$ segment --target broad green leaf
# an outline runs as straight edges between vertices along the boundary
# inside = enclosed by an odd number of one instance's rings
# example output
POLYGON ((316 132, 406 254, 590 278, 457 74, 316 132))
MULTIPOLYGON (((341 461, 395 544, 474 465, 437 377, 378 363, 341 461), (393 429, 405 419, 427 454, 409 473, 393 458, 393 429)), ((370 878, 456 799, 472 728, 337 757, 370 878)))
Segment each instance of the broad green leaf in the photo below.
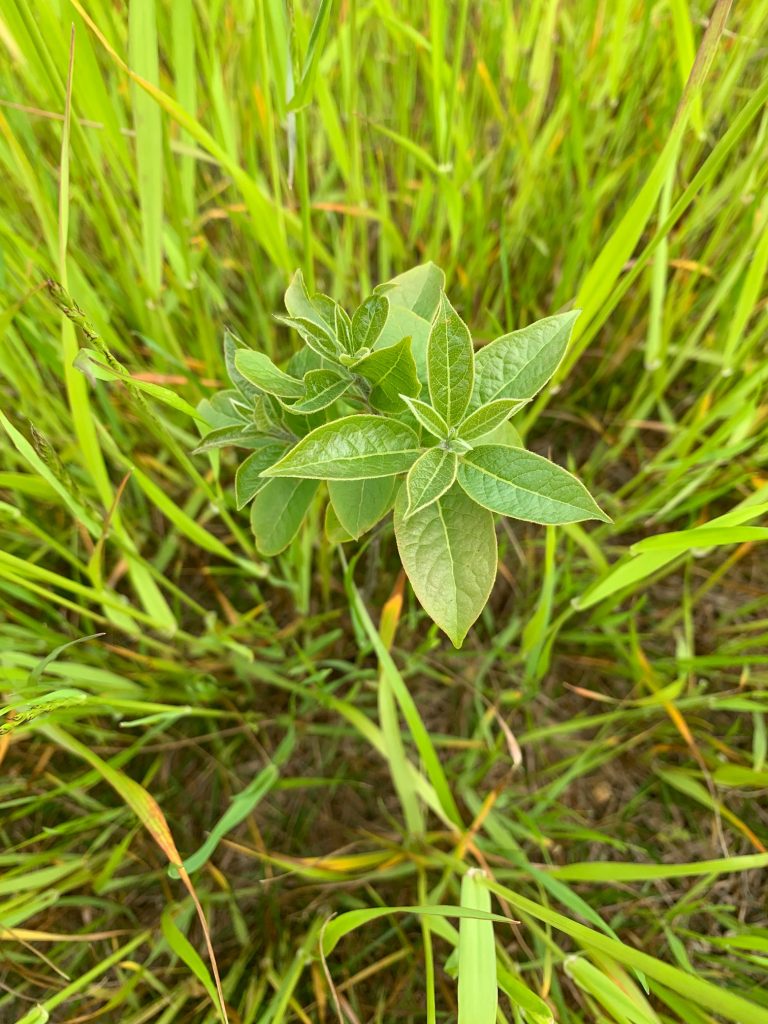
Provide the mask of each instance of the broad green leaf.
POLYGON ((500 398, 493 402, 489 402, 468 415, 459 428, 459 437, 466 441, 474 441, 490 433, 507 420, 515 412, 521 407, 521 403, 511 398, 500 398))
POLYGON ((579 310, 545 318, 519 330, 502 336, 478 351, 475 357, 476 382, 473 403, 479 406, 500 399, 530 400, 549 380, 564 356, 579 310))
POLYGON ((378 349, 354 363, 352 369, 371 383, 373 387, 370 398, 373 405, 386 411, 396 412, 403 409, 403 401, 401 395, 413 396, 418 395, 421 388, 415 363, 411 351, 410 338, 406 337, 394 345, 382 349, 378 349))
POLYGON ((263 391, 281 398, 302 398, 304 394, 304 387, 301 381, 297 380, 278 368, 266 354, 248 349, 241 349, 235 353, 235 368, 245 379, 263 391))
MULTIPOLYGON (((312 322, 329 333, 334 322, 332 311, 329 318, 329 311, 325 301, 327 297, 318 295, 310 297, 307 290, 301 270, 297 270, 294 275, 284 296, 284 303, 290 317, 307 320, 312 322)), ((331 302, 331 310, 335 309, 335 304, 331 302)))
POLYGON ((389 301, 384 294, 374 294, 366 299, 356 311, 352 319, 353 352, 359 352, 362 348, 373 349, 383 331, 389 312, 389 301))
POLYGON ((236 504, 239 511, 268 483, 267 479, 261 476, 262 471, 275 463, 284 454, 288 447, 286 443, 266 441, 243 461, 238 467, 235 478, 235 488, 236 504))
POLYGON ((431 434, 441 440, 447 437, 450 429, 441 415, 428 404, 418 399, 402 395, 403 400, 418 422, 423 427, 431 434))
MULTIPOLYGON (((307 345, 321 357, 337 361, 338 349, 336 340, 330 328, 324 322, 321 324, 307 318, 278 315, 274 317, 280 322, 292 327, 297 330, 307 345)), ((319 312, 316 319, 321 320, 319 312)))
POLYGON ((418 378, 425 390, 427 386, 427 347, 431 325, 431 321, 422 318, 407 308, 390 304, 388 316, 383 330, 375 346, 376 350, 388 347, 399 342, 406 337, 411 337, 411 351, 416 365, 418 378))
POLYGON ((259 447, 263 441, 263 436, 256 426, 243 423, 233 424, 214 429, 205 435, 200 444, 193 450, 193 454, 198 454, 225 447, 231 446, 249 449, 259 447))
POLYGON ((506 420, 497 426, 494 430, 473 442, 473 446, 476 447, 480 444, 490 444, 499 445, 516 448, 523 448, 524 446, 522 438, 510 421, 506 420))
POLYGON ((417 598, 430 616, 458 648, 487 601, 495 579, 497 567, 497 546, 492 514, 473 501, 455 484, 449 491, 429 506, 406 520, 407 495, 405 487, 401 487, 395 505, 395 532, 401 560, 417 598))
MULTIPOLYGON (((496 957, 493 921, 462 916, 459 927, 458 960, 458 1024, 495 1024, 498 999, 496 967, 496 957)), ((461 887, 461 907, 467 911, 491 914, 490 892, 481 880, 483 873, 471 868, 463 875, 461 887)))
POLYGON ((251 508, 251 525, 259 552, 266 556, 273 556, 284 550, 297 534, 318 487, 317 481, 311 480, 286 479, 271 479, 256 495, 251 508))
POLYGON ((237 352, 246 347, 239 344, 235 336, 227 329, 224 336, 223 350, 226 369, 232 385, 249 401, 255 400, 260 395, 260 389, 256 387, 237 370, 235 363, 237 352))
POLYGON ((406 488, 408 503, 405 515, 406 520, 435 501, 452 486, 456 478, 458 457, 453 453, 438 447, 425 451, 409 470, 406 480, 406 488))
POLYGON ((406 472, 419 455, 419 443, 416 434, 407 426, 395 420, 380 416, 363 414, 349 416, 318 427, 300 441, 282 460, 265 472, 266 476, 332 480, 351 480, 390 476, 406 472))
POLYGON ((326 506, 324 522, 325 535, 329 542, 336 545, 348 542, 354 539, 340 522, 332 503, 328 502, 326 506))
POLYGON ((342 376, 334 370, 319 369, 308 371, 304 378, 304 384, 306 388, 306 398, 287 407, 292 414, 310 415, 328 407, 345 393, 352 386, 352 379, 348 376, 342 376))
POLYGON ((389 281, 381 284, 375 290, 375 294, 385 294, 393 306, 402 306, 411 311, 424 320, 431 321, 439 305, 445 282, 445 276, 442 270, 432 261, 409 270, 389 281))
POLYGON ((458 473, 458 481, 472 499, 492 511, 514 518, 547 525, 570 523, 590 519, 610 520, 597 505, 585 487, 568 471, 544 458, 529 451, 496 445, 482 445, 463 456, 458 473))
POLYGON ((365 533, 389 512, 393 504, 398 486, 398 481, 395 476, 357 480, 332 480, 328 482, 328 489, 332 505, 340 524, 351 538, 357 539, 365 533))
POLYGON ((459 425, 468 406, 473 392, 474 376, 474 356, 470 332, 444 294, 431 328, 427 349, 428 384, 432 405, 450 426, 459 425))

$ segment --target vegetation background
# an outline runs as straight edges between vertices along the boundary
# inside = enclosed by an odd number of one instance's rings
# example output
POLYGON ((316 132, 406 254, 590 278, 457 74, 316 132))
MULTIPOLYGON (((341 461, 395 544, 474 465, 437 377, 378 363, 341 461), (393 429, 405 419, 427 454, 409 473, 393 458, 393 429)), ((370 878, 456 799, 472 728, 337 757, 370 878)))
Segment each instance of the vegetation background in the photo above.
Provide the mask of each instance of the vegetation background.
POLYGON ((485 864, 505 893, 493 908, 521 923, 496 927, 504 1021, 768 1022, 766 905, 768 574, 759 519, 768 508, 767 95, 766 0, 707 5, 681 0, 535 0, 522 4, 331 0, 130 0, 5 0, 0 11, 0 295, 0 689, 5 707, 0 734, 0 1021, 213 1022, 219 1011, 194 900, 167 865, 209 841, 192 876, 215 949, 230 1019, 241 1023, 455 1020, 456 987, 445 964, 456 934, 449 921, 406 913, 363 920, 322 963, 318 936, 332 912, 457 901, 464 866, 485 864), (183 407, 211 394, 222 380, 223 327, 277 358, 288 354, 289 334, 271 318, 294 267, 351 308, 379 281, 430 258, 446 269, 450 297, 481 341, 572 305, 584 308, 560 384, 516 423, 534 449, 578 470, 615 522, 553 529, 503 524, 499 578, 491 603, 459 653, 452 650, 407 594, 400 609, 392 526, 384 525, 349 568, 322 533, 322 508, 286 554, 262 566, 232 496, 234 455, 191 457, 197 434, 183 407), (461 825, 429 813, 424 835, 408 833, 391 775, 404 767, 413 787, 423 754, 437 751, 461 825), (379 671, 407 687, 427 728, 425 733, 378 731, 379 671), (72 363, 93 330, 138 384, 90 382, 72 363), (173 390, 175 410, 138 387, 149 382, 173 390), (373 646, 370 624, 386 605, 381 642, 373 646), (697 51, 694 84, 675 119, 697 51))

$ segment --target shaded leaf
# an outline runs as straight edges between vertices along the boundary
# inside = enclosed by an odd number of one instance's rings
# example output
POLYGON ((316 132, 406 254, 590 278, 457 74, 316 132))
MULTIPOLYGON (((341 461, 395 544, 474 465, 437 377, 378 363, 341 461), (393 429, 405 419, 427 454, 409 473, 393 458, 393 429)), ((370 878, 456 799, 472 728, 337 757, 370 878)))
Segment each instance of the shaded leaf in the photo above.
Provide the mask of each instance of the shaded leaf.
POLYGON ((381 519, 392 508, 399 481, 393 476, 358 480, 332 480, 327 483, 331 502, 340 524, 349 536, 356 539, 365 533, 381 519))
POLYGON ((466 634, 486 604, 495 580, 497 565, 497 546, 492 514, 473 501, 455 484, 445 495, 406 520, 407 495, 405 487, 401 487, 395 506, 395 533, 402 563, 419 601, 430 616, 448 635, 456 647, 460 646, 466 634))
POLYGON ((306 513, 315 495, 318 485, 315 480, 279 479, 267 480, 267 485, 257 493, 251 507, 251 525, 259 552, 266 556, 273 556, 284 550, 297 534, 306 513))

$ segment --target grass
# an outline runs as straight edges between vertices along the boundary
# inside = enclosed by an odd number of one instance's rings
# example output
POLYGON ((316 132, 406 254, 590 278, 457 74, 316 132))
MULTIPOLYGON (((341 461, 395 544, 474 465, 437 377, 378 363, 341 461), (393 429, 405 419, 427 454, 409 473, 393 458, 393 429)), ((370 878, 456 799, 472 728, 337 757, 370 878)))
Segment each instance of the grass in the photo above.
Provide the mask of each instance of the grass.
POLYGON ((465 868, 480 865, 492 875, 494 926, 505 1022, 768 1022, 766 909, 768 601, 761 521, 768 506, 766 231, 765 0, 715 5, 536 1, 516 6, 346 0, 342 3, 241 3, 135 0, 129 5, 9 1, 0 15, 0 238, 0 692, 6 707, 0 739, 0 1020, 215 1022, 221 1015, 194 894, 210 932, 230 1021, 249 1023, 455 1020, 457 996, 449 959, 460 921, 401 908, 458 907, 465 868), (344 555, 323 539, 321 507, 288 553, 262 565, 232 498, 233 456, 190 457, 198 432, 185 410, 218 386, 224 326, 273 355, 287 355, 288 333, 271 319, 293 268, 351 307, 377 282, 428 258, 446 268, 450 297, 482 341, 574 304, 584 308, 563 383, 517 419, 529 445, 576 469, 614 518, 613 525, 502 528, 500 576, 491 603, 460 653, 450 649, 399 585, 391 526, 344 555), (91 381, 71 365, 80 345, 104 344, 137 381, 127 386, 91 381), (168 863, 203 846, 188 892, 168 863), (175 408, 158 401, 151 384, 173 390, 175 408))

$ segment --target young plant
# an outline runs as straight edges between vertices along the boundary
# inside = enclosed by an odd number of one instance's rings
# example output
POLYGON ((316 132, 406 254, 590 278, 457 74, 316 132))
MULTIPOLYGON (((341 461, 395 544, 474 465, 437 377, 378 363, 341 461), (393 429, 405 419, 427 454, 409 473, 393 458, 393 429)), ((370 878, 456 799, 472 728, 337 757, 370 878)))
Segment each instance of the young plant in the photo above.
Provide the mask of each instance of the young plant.
POLYGON ((394 528, 402 564, 423 607, 458 648, 487 602, 497 571, 496 514, 547 525, 608 518, 582 484, 571 473, 524 448, 509 419, 548 382, 564 354, 577 312, 552 316, 502 336, 475 353, 469 331, 445 295, 443 272, 430 262, 379 286, 350 317, 338 303, 321 293, 310 296, 298 271, 284 296, 288 315, 277 318, 297 331, 305 345, 281 370, 265 354, 241 346, 230 334, 225 341, 225 358, 233 387, 200 407, 211 427, 199 451, 232 444, 252 451, 237 469, 235 488, 238 509, 251 502, 251 523, 259 551, 267 557, 281 552, 296 535, 321 483, 327 486, 326 532, 334 542, 356 540, 394 508, 394 528))

